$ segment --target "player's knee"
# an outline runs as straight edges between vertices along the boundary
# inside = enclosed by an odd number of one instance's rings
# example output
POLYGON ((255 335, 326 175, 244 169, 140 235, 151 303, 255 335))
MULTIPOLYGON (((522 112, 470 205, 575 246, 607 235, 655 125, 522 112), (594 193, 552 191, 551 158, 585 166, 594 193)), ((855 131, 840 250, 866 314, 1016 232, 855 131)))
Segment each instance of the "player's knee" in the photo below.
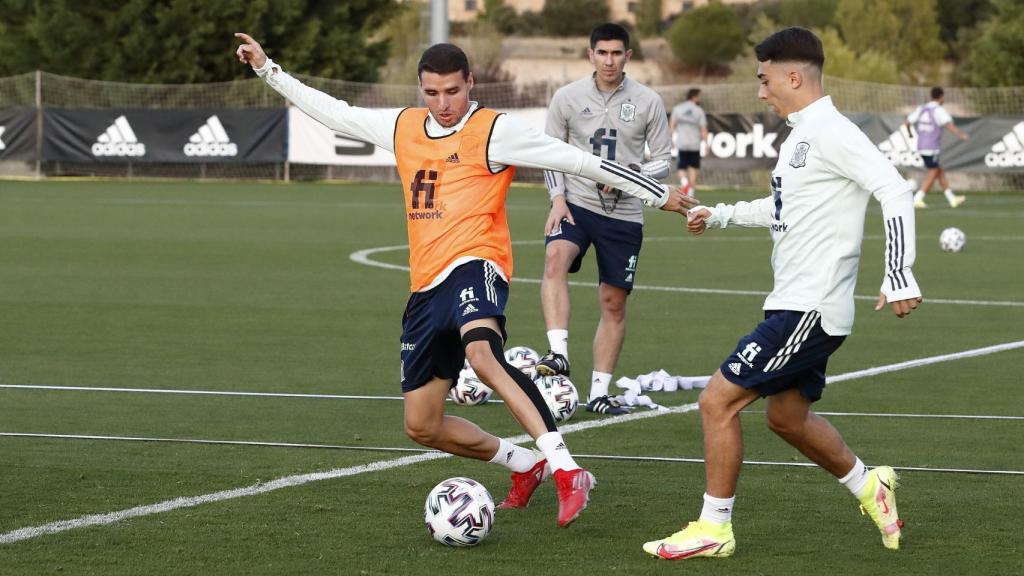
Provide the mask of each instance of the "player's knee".
POLYGON ((706 418, 717 418, 724 414, 724 404, 711 392, 705 389, 700 394, 698 398, 698 404, 701 414, 706 418))
POLYGON ((776 413, 769 410, 766 415, 766 423, 768 428, 777 435, 784 438, 799 434, 802 423, 794 420, 782 414, 776 413))
POLYGON ((485 341, 478 340, 468 343, 465 347, 465 352, 466 358, 472 368, 480 377, 485 379, 497 369, 501 368, 500 367, 490 344, 485 341))
POLYGON ((470 365, 479 377, 486 383, 492 382, 494 378, 498 377, 504 370, 502 363, 504 359, 501 336, 489 328, 474 328, 466 333, 463 339, 463 344, 466 358, 470 365))
POLYGON ((722 378, 725 384, 716 382, 714 376, 706 389, 703 390, 698 398, 698 405, 704 420, 714 422, 725 422, 736 416, 746 404, 741 399, 723 391, 719 386, 735 386, 722 378))
POLYGON ((624 321, 626 313, 626 296, 624 290, 621 294, 616 291, 609 291, 601 294, 601 305, 603 317, 608 320, 620 323, 624 321))
POLYGON ((418 444, 425 446, 433 447, 436 443, 441 423, 423 419, 412 419, 406 418, 404 425, 405 432, 409 438, 418 444))
POLYGON ((546 253, 544 269, 544 277, 547 279, 555 279, 567 277, 569 268, 571 263, 571 260, 565 250, 557 248, 553 248, 546 253))

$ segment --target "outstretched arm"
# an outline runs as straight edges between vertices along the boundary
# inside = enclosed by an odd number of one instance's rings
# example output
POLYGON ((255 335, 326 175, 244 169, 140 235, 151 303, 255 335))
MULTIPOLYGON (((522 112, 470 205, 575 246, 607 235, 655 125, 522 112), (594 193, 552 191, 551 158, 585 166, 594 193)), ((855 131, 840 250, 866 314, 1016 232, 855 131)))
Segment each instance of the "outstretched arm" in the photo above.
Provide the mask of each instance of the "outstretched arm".
POLYGON ((491 161, 505 165, 534 168, 576 175, 612 186, 641 199, 645 205, 682 213, 688 208, 696 204, 696 200, 683 195, 678 189, 665 186, 657 181, 620 164, 600 158, 540 132, 503 114, 495 122, 492 137, 488 147, 488 156, 491 161))
POLYGON ((945 124, 946 128, 957 136, 962 140, 969 140, 969 135, 964 132, 957 127, 956 128, 955 124, 951 121, 945 124))
POLYGON ((376 110, 351 106, 346 102, 307 86, 286 73, 267 56, 259 43, 247 34, 237 32, 235 36, 243 42, 235 52, 241 62, 250 64, 254 70, 270 86, 304 112, 329 128, 345 135, 368 142, 393 152, 393 138, 395 125, 401 109, 386 109, 376 110))
POLYGON ((708 228, 726 228, 730 225, 742 227, 767 227, 772 224, 774 217, 774 200, 771 196, 748 202, 743 201, 732 204, 720 203, 713 207, 709 206, 698 206, 689 210, 687 214, 688 224, 688 230, 695 235, 700 235, 708 228))

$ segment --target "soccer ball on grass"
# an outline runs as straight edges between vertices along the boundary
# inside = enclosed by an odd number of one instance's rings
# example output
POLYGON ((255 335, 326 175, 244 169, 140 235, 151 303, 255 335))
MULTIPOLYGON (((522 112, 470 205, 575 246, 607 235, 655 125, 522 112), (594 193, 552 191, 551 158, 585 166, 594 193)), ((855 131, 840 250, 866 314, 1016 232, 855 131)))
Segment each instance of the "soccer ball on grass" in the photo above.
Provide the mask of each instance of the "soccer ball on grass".
POLYGON ((489 534, 493 526, 495 506, 489 493, 483 485, 471 479, 463 477, 453 477, 441 482, 430 491, 425 502, 424 513, 425 524, 430 535, 437 541, 450 547, 465 547, 477 545, 489 534))
POLYGON ((578 406, 579 398, 576 388, 566 377, 560 375, 546 376, 535 381, 541 392, 556 422, 563 422, 572 418, 578 406))
POLYGON ((941 249, 946 252, 950 252, 954 253, 959 252, 964 248, 966 241, 966 237, 961 229, 954 227, 948 227, 942 231, 939 237, 939 244, 941 249))
POLYGON ((509 364, 523 372, 533 380, 536 376, 535 366, 540 360, 539 354, 534 350, 526 346, 517 346, 506 351, 505 356, 506 360, 509 364))
POLYGON ((467 365, 460 372, 458 379, 449 391, 449 397, 455 404, 472 406, 486 403, 491 397, 493 393, 492 389, 481 381, 472 368, 467 365))

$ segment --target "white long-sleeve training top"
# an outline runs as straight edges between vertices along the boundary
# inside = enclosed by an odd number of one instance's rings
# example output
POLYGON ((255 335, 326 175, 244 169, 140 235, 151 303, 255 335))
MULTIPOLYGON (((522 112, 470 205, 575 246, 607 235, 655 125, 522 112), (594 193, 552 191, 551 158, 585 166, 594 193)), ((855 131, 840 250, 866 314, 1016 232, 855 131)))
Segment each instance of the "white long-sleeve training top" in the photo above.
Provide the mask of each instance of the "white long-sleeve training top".
MULTIPOLYGON (((620 165, 585 152, 545 134, 506 115, 502 115, 495 121, 487 152, 492 171, 498 171, 507 166, 535 168, 573 174, 611 185, 641 199, 646 206, 661 208, 669 198, 668 189, 659 182, 620 165)), ((401 108, 387 109, 370 109, 351 106, 344 101, 307 86, 281 70, 280 66, 268 58, 265 64, 255 71, 271 87, 308 115, 335 131, 394 152, 394 131, 401 108)), ((471 107, 460 123, 450 128, 443 127, 430 114, 426 127, 427 133, 435 139, 460 131, 478 104, 471 101, 471 107)))
POLYGON ((911 187, 858 127, 837 111, 827 95, 788 117, 787 122, 793 129, 781 147, 771 183, 772 195, 762 199, 711 208, 707 227, 770 227, 773 244, 774 287, 764 303, 764 310, 819 311, 824 331, 832 336, 851 333, 854 317, 854 295, 868 199, 871 194, 881 203, 886 239, 884 275, 881 290, 890 302, 922 296, 911 269, 915 259, 915 222, 911 187))

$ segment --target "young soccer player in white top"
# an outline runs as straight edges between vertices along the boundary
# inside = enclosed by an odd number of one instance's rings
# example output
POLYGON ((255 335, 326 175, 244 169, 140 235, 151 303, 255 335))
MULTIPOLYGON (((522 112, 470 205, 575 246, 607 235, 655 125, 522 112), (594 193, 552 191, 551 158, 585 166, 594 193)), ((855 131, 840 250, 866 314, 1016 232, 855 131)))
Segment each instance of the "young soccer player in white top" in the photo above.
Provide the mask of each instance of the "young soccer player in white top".
POLYGON ((700 396, 706 472, 706 489, 701 517, 670 537, 646 543, 643 550, 665 559, 730 556, 736 548, 731 519, 743 451, 739 412, 760 397, 766 397, 767 427, 847 486, 880 530, 885 548, 898 549, 901 525, 895 503, 896 474, 890 466, 868 470, 831 424, 809 409, 823 393, 827 360, 851 331, 854 317, 854 294, 866 208, 872 194, 881 204, 886 235, 885 271, 876 311, 889 303, 896 316, 904 318, 921 303, 921 293, 913 275, 915 226, 911 190, 893 166, 858 128, 838 112, 822 88, 823 46, 810 30, 789 27, 768 37, 755 48, 758 61, 759 96, 793 128, 781 149, 771 182, 771 195, 758 200, 690 209, 688 228, 695 236, 707 228, 768 227, 773 241, 774 288, 764 303, 765 318, 722 364, 700 396))

